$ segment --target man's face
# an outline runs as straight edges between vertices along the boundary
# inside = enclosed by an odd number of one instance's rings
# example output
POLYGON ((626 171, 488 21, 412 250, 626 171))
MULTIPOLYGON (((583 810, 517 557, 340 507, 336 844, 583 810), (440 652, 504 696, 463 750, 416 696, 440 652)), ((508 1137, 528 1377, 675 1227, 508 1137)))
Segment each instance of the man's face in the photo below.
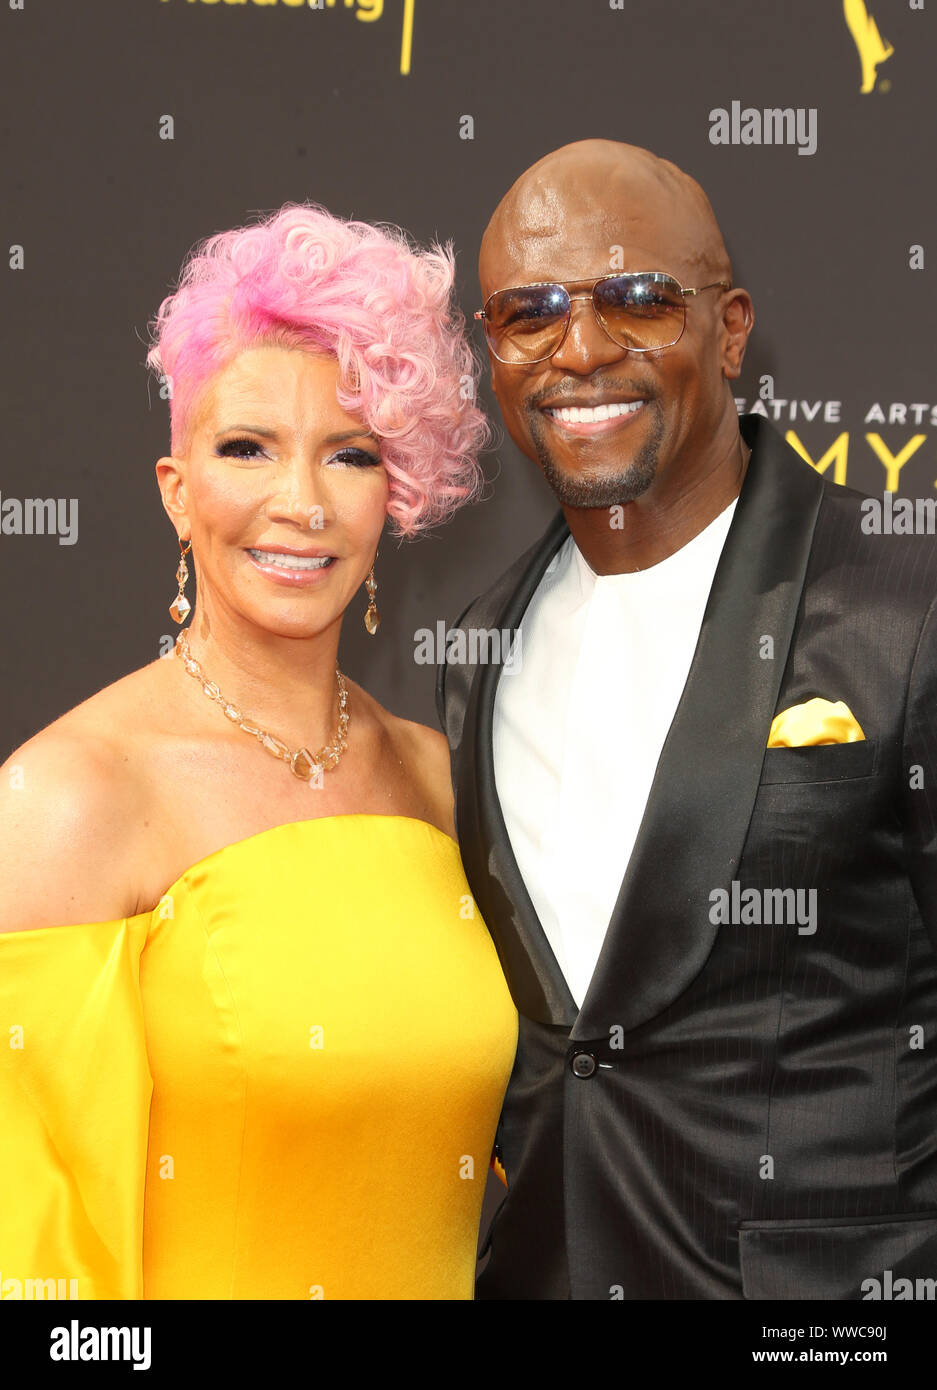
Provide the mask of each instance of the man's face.
POLYGON ((741 359, 734 363, 731 336, 723 321, 724 292, 716 289, 688 298, 684 336, 672 347, 639 354, 612 342, 595 317, 589 294, 591 281, 614 270, 668 272, 685 287, 698 287, 724 277, 690 261, 680 249, 688 244, 687 235, 670 236, 666 217, 633 206, 617 219, 612 208, 557 198, 546 217, 542 198, 487 236, 481 264, 483 298, 499 289, 552 280, 585 297, 573 300, 567 337, 551 358, 531 365, 507 365, 490 355, 493 385, 508 432, 523 454, 537 461, 561 504, 576 507, 604 507, 632 501, 653 486, 664 496, 679 488, 680 475, 706 440, 711 440, 727 404, 726 376, 737 375, 741 359), (569 419, 569 409, 614 404, 628 409, 585 423, 569 419))

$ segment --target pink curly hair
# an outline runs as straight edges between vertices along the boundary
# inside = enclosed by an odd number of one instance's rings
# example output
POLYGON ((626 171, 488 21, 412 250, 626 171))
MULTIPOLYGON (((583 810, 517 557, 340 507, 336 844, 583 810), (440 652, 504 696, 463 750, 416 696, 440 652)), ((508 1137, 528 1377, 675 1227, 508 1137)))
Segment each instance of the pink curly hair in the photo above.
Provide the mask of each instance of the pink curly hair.
POLYGON ((267 344, 332 353, 340 366, 339 404, 362 418, 379 439, 390 486, 387 511, 401 536, 411 536, 448 518, 461 505, 478 497, 483 480, 476 454, 491 438, 484 416, 474 403, 479 367, 465 336, 464 318, 453 300, 454 260, 451 244, 416 250, 400 228, 339 219, 314 203, 290 203, 257 223, 210 236, 196 245, 184 264, 175 292, 164 299, 152 324, 147 366, 170 382, 171 447, 174 455, 185 452, 204 388, 241 350, 267 344))

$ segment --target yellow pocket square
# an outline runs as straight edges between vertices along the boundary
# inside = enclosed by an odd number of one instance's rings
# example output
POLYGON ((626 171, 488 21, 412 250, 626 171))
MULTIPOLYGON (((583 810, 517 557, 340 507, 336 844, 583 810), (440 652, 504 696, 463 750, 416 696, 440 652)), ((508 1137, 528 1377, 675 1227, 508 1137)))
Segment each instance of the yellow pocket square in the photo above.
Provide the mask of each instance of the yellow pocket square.
POLYGON ((841 701, 833 702, 817 697, 780 712, 772 722, 766 747, 796 747, 814 745, 848 743, 865 740, 865 734, 847 705, 841 701))

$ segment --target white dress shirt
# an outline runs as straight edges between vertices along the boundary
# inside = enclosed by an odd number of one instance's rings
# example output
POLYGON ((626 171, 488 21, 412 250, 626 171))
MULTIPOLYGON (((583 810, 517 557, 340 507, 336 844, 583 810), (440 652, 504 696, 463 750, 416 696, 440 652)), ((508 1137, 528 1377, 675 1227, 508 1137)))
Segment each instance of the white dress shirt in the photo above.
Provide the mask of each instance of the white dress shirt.
POLYGON ((495 782, 513 852, 537 914, 576 1003, 582 1007, 644 813, 660 753, 686 682, 712 581, 736 505, 735 501, 682 549, 647 570, 617 575, 596 576, 570 535, 548 567, 523 616, 520 667, 500 674, 495 701, 493 731, 495 782))

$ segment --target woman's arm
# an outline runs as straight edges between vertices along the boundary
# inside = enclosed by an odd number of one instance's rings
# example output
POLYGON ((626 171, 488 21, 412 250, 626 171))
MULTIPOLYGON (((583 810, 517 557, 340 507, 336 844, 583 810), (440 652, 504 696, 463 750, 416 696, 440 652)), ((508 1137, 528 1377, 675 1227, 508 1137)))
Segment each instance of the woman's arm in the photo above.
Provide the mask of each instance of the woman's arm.
POLYGON ((120 919, 136 911, 135 856, 141 843, 145 809, 126 754, 107 738, 49 727, 16 750, 0 768, 0 840, 4 853, 4 869, 0 879, 0 932, 120 919))

